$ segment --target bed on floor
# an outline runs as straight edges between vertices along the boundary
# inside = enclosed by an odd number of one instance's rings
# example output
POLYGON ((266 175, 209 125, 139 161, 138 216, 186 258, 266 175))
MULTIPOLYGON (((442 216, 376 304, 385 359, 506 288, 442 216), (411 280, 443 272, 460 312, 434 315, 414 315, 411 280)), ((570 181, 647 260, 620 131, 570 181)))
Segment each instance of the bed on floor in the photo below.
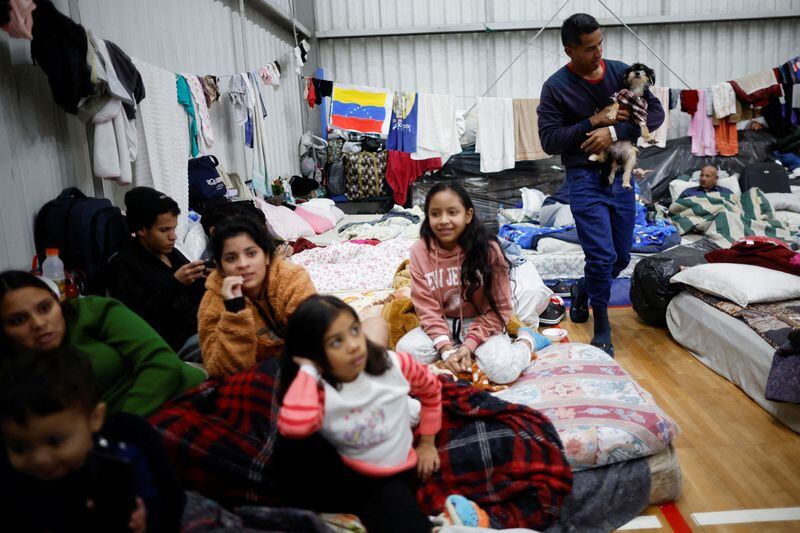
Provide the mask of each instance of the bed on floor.
POLYGON ((695 358, 718 374, 738 386, 760 406, 794 431, 800 433, 800 405, 768 401, 765 397, 765 388, 775 349, 744 322, 714 307, 688 291, 684 291, 672 299, 667 309, 667 322, 669 330, 675 340, 687 349, 695 358))

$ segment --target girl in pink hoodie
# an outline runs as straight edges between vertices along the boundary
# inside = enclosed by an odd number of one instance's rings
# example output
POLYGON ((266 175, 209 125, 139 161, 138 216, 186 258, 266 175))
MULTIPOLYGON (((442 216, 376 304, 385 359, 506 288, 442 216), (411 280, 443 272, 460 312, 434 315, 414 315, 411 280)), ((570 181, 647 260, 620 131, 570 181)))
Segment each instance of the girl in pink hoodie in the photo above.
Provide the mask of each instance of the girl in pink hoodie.
POLYGON ((470 371, 473 354, 481 369, 492 382, 503 384, 515 381, 530 362, 534 344, 533 331, 522 327, 515 342, 504 331, 512 313, 512 305, 508 266, 495 236, 491 235, 475 214, 473 203, 462 186, 454 182, 442 182, 436 184, 427 195, 425 203, 426 217, 421 226, 421 239, 411 248, 410 267, 412 282, 412 300, 421 325, 401 338, 396 347, 398 352, 408 352, 423 363, 431 363, 441 358, 452 372, 470 371))

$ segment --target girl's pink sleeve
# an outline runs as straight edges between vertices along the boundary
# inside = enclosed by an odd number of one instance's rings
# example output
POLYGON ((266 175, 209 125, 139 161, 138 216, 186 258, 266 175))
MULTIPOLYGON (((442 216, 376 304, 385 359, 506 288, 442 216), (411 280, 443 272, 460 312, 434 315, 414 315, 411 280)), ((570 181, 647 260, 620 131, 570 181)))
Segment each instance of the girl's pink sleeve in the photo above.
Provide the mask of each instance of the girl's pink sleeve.
POLYGON ((307 437, 319 430, 322 425, 324 414, 324 390, 319 385, 319 372, 312 365, 302 365, 286 394, 279 412, 277 426, 279 431, 284 437, 298 439, 307 437))
POLYGON ((421 435, 435 435, 441 428, 442 411, 441 400, 441 385, 435 376, 430 372, 426 366, 420 363, 412 356, 406 353, 397 353, 401 371, 410 384, 410 394, 420 401, 421 407, 419 430, 421 435))

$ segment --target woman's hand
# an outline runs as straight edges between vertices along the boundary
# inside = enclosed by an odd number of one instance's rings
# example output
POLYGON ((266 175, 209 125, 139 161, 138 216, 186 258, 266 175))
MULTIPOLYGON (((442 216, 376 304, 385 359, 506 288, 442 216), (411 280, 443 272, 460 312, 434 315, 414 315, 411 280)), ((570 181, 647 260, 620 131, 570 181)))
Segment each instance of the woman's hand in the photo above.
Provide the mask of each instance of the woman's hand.
POLYGON ((130 518, 128 527, 129 527, 132 533, 145 533, 146 529, 146 508, 143 501, 140 497, 136 498, 137 507, 132 513, 130 518))
POLYGON ((418 458, 417 470, 420 480, 424 482, 428 480, 430 476, 439 470, 440 466, 440 458, 434 442, 434 435, 428 436, 421 436, 420 441, 416 449, 416 453, 418 458))
POLYGON ((243 277, 239 276, 230 276, 224 278, 222 283, 221 294, 225 300, 230 300, 235 298, 242 297, 243 293, 242 294, 243 277))
POLYGON ((450 350, 451 354, 444 363, 446 368, 456 374, 462 372, 468 372, 472 370, 471 350, 465 345, 461 345, 456 348, 450 350))

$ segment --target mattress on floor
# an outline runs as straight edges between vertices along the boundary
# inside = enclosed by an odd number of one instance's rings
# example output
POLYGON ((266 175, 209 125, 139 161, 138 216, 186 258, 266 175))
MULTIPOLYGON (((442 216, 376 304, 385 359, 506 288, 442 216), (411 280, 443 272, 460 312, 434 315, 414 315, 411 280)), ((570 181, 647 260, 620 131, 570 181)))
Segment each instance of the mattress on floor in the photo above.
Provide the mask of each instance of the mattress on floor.
POLYGON ((651 473, 651 488, 649 502, 652 505, 656 505, 677 500, 682 492, 682 473, 675 449, 671 444, 665 450, 648 458, 648 463, 651 473))
POLYGON ((339 234, 338 229, 347 224, 358 222, 368 222, 379 218, 383 215, 375 214, 351 214, 345 216, 335 227, 321 234, 308 237, 306 238, 318 246, 326 246, 333 242, 340 242, 344 240, 342 236, 339 234))
MULTIPOLYGON (((539 252, 528 250, 523 250, 522 255, 535 266, 542 280, 572 279, 578 279, 584 275, 585 261, 585 257, 582 251, 538 253, 539 252)), ((619 277, 626 278, 631 278, 636 263, 647 255, 632 254, 630 263, 620 275, 619 277)))
POLYGON ((673 338, 690 352, 695 358, 715 372, 739 387, 759 405, 794 431, 800 432, 800 405, 768 401, 764 394, 767 379, 775 349, 743 322, 709 305, 685 291, 672 299, 666 310, 667 325, 673 338))

